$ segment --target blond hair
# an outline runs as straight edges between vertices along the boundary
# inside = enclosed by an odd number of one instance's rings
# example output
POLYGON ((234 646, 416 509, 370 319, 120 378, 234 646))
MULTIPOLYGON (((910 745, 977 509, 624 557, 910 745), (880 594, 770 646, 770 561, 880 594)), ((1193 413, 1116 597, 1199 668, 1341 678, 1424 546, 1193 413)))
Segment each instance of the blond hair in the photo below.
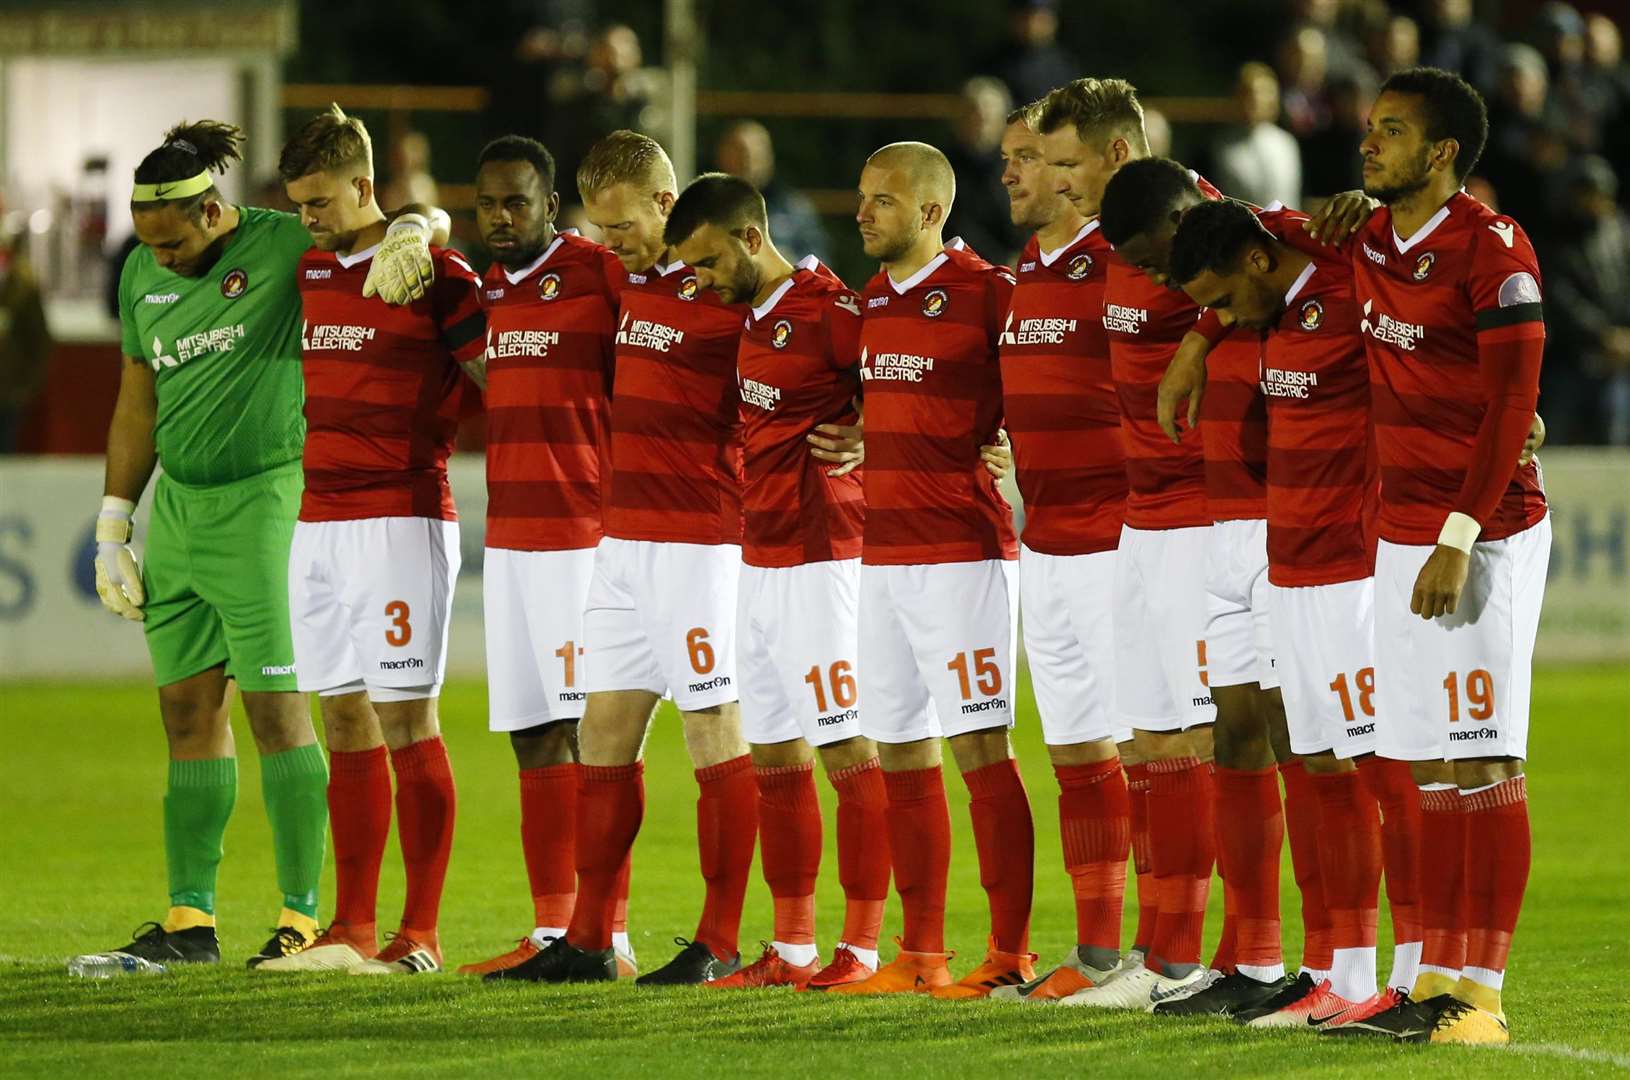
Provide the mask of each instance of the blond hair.
POLYGON ((1043 98, 1020 106, 1012 110, 1006 118, 1006 124, 1011 125, 1017 123, 1021 123, 1032 132, 1039 134, 1041 119, 1047 99, 1043 98))
POLYGON ((278 170, 285 183, 321 171, 336 171, 352 168, 371 176, 373 171, 371 139, 362 120, 347 115, 335 102, 303 125, 284 146, 279 159, 278 170))
POLYGON ((586 201, 593 195, 623 182, 633 185, 645 193, 669 192, 677 194, 677 181, 671 162, 660 144, 648 136, 623 128, 608 134, 591 147, 579 167, 576 178, 580 196, 586 201))
POLYGON ((1106 137, 1122 137, 1140 154, 1147 155, 1149 151, 1145 132, 1143 111, 1134 86, 1126 80, 1085 77, 1074 80, 1052 90, 1043 100, 1038 133, 1047 134, 1068 125, 1073 127, 1079 139, 1084 142, 1100 140, 1106 137))

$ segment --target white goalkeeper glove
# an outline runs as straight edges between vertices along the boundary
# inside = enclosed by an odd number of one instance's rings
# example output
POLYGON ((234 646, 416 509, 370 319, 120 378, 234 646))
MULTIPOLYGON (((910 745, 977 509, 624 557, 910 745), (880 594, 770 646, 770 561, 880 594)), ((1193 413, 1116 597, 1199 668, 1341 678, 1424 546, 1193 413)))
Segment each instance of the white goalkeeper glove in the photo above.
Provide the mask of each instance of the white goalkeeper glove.
POLYGON ((400 306, 422 298, 435 277, 430 249, 431 225, 427 218, 418 214, 401 214, 389 225, 385 236, 372 260, 362 293, 364 297, 378 296, 390 305, 400 306))
POLYGON ((97 553, 95 559, 95 579, 97 591, 105 607, 110 611, 132 621, 142 621, 146 616, 141 609, 146 600, 136 557, 129 545, 133 530, 131 521, 135 506, 131 501, 106 495, 96 525, 97 553))

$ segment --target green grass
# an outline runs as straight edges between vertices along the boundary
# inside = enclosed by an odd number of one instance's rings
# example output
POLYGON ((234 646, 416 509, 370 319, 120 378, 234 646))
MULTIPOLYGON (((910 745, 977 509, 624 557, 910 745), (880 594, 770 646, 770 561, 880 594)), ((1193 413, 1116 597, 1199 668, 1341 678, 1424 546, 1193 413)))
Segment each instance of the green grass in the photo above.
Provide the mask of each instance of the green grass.
MULTIPOLYGON (((277 905, 256 761, 240 717, 241 788, 219 887, 223 966, 95 983, 66 977, 66 956, 123 942, 137 922, 162 916, 165 886, 158 825, 165 761, 152 689, 133 685, 8 685, 0 691, 6 757, 0 794, 0 1057, 5 1075, 427 1075, 588 1070, 669 1075, 868 1075, 920 1070, 943 1076, 1091 1071, 1112 1076, 1212 1068, 1239 1075, 1373 1076, 1382 1070, 1435 1076, 1604 1075, 1630 1071, 1630 996, 1620 980, 1630 959, 1630 852, 1619 773, 1630 746, 1623 701, 1630 669, 1558 669, 1537 675, 1532 739, 1533 874, 1505 994, 1517 1041, 1508 1051, 1384 1046, 1246 1031, 1222 1021, 1162 1022, 1149 1016, 926 1000, 837 1000, 825 996, 591 988, 492 987, 450 976, 376 980, 329 977, 286 980, 244 972, 240 959, 263 941, 277 905)), ((516 781, 506 741, 486 733, 484 688, 474 683, 450 685, 441 709, 460 790, 458 830, 444 905, 442 937, 450 965, 494 954, 529 928, 530 908, 519 850, 516 781)), ((640 958, 649 968, 670 958, 672 936, 691 933, 701 900, 693 833, 694 790, 675 719, 664 714, 648 747, 648 814, 635 854, 630 926, 640 958)), ((1074 922, 1058 847, 1053 783, 1031 706, 1014 734, 1037 812, 1038 867, 1033 946, 1048 960, 1070 946, 1074 922)), ((986 918, 960 782, 949 780, 957 843, 950 888, 948 937, 963 971, 980 959, 986 918)), ((770 931, 770 899, 755 870, 742 933, 746 947, 770 931)), ((828 949, 841 916, 841 893, 830 871, 820 885, 821 944, 828 949)), ((388 854, 379 911, 384 924, 400 909, 402 872, 394 849, 388 854)), ((1287 858, 1284 909, 1293 958, 1300 931, 1287 858)), ((1207 950, 1218 931, 1220 889, 1214 889, 1207 950)), ((898 906, 891 903, 886 933, 898 928, 898 906)), ((1383 975, 1391 953, 1383 925, 1383 975)))

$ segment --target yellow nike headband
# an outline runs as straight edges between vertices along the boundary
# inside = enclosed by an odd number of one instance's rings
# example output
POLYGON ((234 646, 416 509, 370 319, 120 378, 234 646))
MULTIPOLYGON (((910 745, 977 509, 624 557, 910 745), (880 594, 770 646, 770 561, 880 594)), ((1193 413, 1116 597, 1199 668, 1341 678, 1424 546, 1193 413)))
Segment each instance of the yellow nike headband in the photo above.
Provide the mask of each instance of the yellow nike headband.
POLYGON ((144 202, 182 199, 197 195, 209 190, 213 182, 207 169, 187 179, 149 184, 138 183, 134 185, 131 198, 133 202, 144 202))

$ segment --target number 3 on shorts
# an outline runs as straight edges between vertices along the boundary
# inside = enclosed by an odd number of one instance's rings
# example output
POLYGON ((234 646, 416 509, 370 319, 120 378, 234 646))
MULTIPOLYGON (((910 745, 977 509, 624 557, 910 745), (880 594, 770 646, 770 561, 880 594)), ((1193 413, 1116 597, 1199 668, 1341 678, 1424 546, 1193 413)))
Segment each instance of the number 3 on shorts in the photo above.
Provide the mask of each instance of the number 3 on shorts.
POLYGON ((391 621, 385 632, 385 639, 387 644, 394 647, 404 647, 411 641, 412 633, 409 605, 404 601, 399 600, 386 603, 384 613, 391 621))

